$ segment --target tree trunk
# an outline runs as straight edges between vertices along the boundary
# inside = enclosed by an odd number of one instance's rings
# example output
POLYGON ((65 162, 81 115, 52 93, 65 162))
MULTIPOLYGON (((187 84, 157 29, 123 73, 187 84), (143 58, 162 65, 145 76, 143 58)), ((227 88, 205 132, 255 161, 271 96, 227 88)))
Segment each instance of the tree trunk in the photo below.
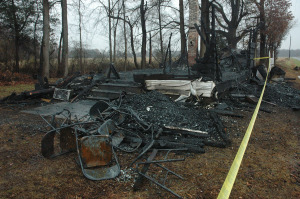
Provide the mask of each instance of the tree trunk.
POLYGON ((19 25, 17 19, 18 21, 16 14, 17 11, 16 8, 14 1, 15 0, 11 0, 11 4, 13 11, 14 30, 15 48, 15 64, 12 71, 18 73, 19 71, 19 46, 20 34, 19 25))
POLYGON ((160 49, 161 59, 161 63, 162 63, 164 59, 163 44, 162 28, 161 19, 161 0, 158 0, 158 11, 159 23, 159 27, 160 43, 160 49))
POLYGON ((67 0, 63 0, 61 1, 62 11, 62 27, 63 39, 62 56, 62 61, 63 75, 65 78, 68 74, 68 28, 67 11, 67 0))
POLYGON ((15 64, 13 70, 13 72, 19 73, 19 43, 20 37, 18 32, 16 32, 15 39, 15 52, 16 50, 15 55, 15 64))
POLYGON ((186 55, 186 36, 184 26, 184 11, 183 0, 179 0, 179 4, 180 18, 180 30, 181 46, 181 56, 186 55))
MULTIPOLYGON (((108 16, 109 20, 109 51, 110 59, 110 63, 112 63, 112 45, 111 30, 111 18, 109 17, 108 16)), ((110 0, 108 0, 108 14, 110 17, 111 13, 111 9, 110 0)))
MULTIPOLYGON (((34 42, 33 40, 34 44, 33 42, 34 48, 34 69, 36 73, 37 67, 37 33, 36 35, 37 29, 37 25, 40 15, 38 12, 37 15, 34 25, 34 40, 33 38, 34 42)), ((37 5, 38 7, 38 2, 37 5)))
POLYGON ((229 33, 230 33, 232 34, 228 34, 227 41, 228 39, 228 44, 231 49, 236 49, 237 45, 237 40, 236 33, 237 29, 235 28, 229 28, 229 33))
POLYGON ((130 29, 130 34, 131 44, 132 52, 134 60, 134 63, 137 70, 139 67, 137 61, 135 50, 134 43, 133 28, 134 27, 130 24, 129 23, 130 29))
POLYGON ((61 59, 61 53, 62 43, 62 39, 63 35, 61 31, 61 33, 59 43, 58 50, 57 65, 57 75, 58 77, 61 76, 62 72, 61 59))
POLYGON ((49 70, 50 66, 49 59, 50 39, 50 21, 49 8, 50 10, 49 1, 47 0, 43 0, 43 34, 42 51, 42 67, 40 71, 40 77, 45 77, 49 78, 49 70))
POLYGON ((118 9, 118 13, 117 17, 118 17, 116 20, 117 20, 115 25, 114 26, 114 39, 113 54, 113 61, 115 64, 116 60, 116 43, 117 29, 118 24, 119 20, 119 13, 120 13, 119 10, 121 9, 118 9))
POLYGON ((125 64, 124 62, 125 72, 127 68, 127 41, 126 28, 126 24, 125 20, 126 16, 125 1, 126 0, 123 0, 123 15, 124 21, 123 19, 124 24, 123 22, 124 32, 124 46, 125 44, 124 56, 125 62, 124 60, 125 64))
POLYGON ((146 33, 147 35, 146 31, 146 27, 145 14, 146 10, 145 9, 144 0, 141 0, 140 11, 141 17, 142 33, 142 40, 141 57, 141 67, 142 69, 145 68, 146 64, 146 33))
POLYGON ((152 63, 152 37, 150 32, 149 45, 149 63, 148 61, 149 65, 149 67, 152 63))
MULTIPOLYGON (((201 0, 201 32, 203 35, 205 40, 206 38, 205 28, 208 32, 209 26, 209 1, 207 0, 201 0)), ((204 55, 206 51, 206 47, 202 38, 201 37, 200 48, 200 56, 201 58, 205 56, 204 55)))
MULTIPOLYGON (((260 22, 262 25, 261 24, 260 35, 260 57, 265 57, 266 55, 266 37, 265 32, 266 28, 265 19, 265 0, 260 0, 260 22)), ((260 64, 264 64, 266 63, 265 59, 260 59, 260 64)))
POLYGON ((82 21, 81 16, 81 0, 78 0, 78 4, 79 8, 78 6, 79 22, 79 27, 80 39, 79 37, 80 41, 80 45, 79 54, 80 64, 79 62, 81 72, 84 73, 84 71, 82 59, 83 55, 82 54, 82 29, 81 25, 82 21))

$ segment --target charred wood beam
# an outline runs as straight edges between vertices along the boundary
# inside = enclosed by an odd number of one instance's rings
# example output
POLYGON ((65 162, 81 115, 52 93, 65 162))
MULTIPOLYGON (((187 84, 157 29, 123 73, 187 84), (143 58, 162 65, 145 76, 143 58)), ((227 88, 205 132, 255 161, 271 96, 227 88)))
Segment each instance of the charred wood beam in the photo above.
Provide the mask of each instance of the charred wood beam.
POLYGON ((187 135, 196 137, 201 138, 206 138, 210 136, 207 134, 201 134, 193 132, 184 131, 176 130, 169 129, 165 129, 163 132, 163 134, 169 134, 174 135, 174 133, 180 134, 183 135, 187 135))
POLYGON ((221 110, 213 109, 215 110, 210 110, 210 112, 213 112, 220 115, 228 116, 233 117, 242 118, 245 116, 237 114, 231 111, 221 110))
POLYGON ((230 145, 231 143, 230 139, 228 137, 225 133, 224 127, 221 120, 218 118, 216 113, 212 112, 210 112, 210 117, 213 119, 215 127, 216 127, 218 133, 225 143, 226 145, 230 145))
POLYGON ((187 148, 187 151, 197 153, 205 153, 205 150, 199 146, 197 145, 188 144, 175 142, 172 142, 164 140, 157 140, 157 141, 154 145, 154 147, 159 148, 177 149, 178 148, 187 148))
POLYGON ((164 126, 164 128, 168 129, 181 131, 190 132, 194 133, 199 134, 207 135, 208 133, 208 132, 197 130, 190 129, 178 127, 170 126, 164 126))
POLYGON ((203 139, 195 138, 186 138, 179 136, 180 137, 166 136, 161 136, 160 139, 163 140, 169 141, 171 142, 175 142, 187 144, 196 145, 200 147, 203 147, 204 146, 203 141, 203 139))

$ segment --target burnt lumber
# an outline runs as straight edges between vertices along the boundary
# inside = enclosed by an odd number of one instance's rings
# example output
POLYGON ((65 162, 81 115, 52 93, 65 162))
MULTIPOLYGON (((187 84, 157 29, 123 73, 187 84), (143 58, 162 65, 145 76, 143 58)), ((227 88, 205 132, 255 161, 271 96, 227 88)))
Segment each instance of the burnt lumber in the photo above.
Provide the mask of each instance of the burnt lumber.
POLYGON ((78 99, 84 95, 86 95, 97 83, 98 82, 94 81, 92 83, 85 88, 80 92, 70 101, 71 103, 78 99))
POLYGON ((202 134, 207 135, 208 133, 204 131, 196 130, 189 129, 185 128, 176 127, 172 126, 164 126, 164 128, 173 130, 177 130, 178 131, 190 133, 191 132, 197 134, 202 134))
POLYGON ((175 136, 167 135, 169 136, 164 135, 166 136, 160 136, 159 140, 163 140, 171 142, 175 142, 187 144, 196 145, 200 147, 204 147, 203 141, 204 139, 197 138, 193 137, 175 136))
POLYGON ((187 131, 176 129, 172 129, 164 128, 163 134, 169 134, 174 135, 174 133, 177 133, 183 135, 187 135, 196 137, 203 138, 209 137, 209 135, 204 133, 205 134, 201 133, 197 133, 192 131, 187 131))
POLYGON ((205 153, 205 150, 202 148, 203 144, 199 145, 191 144, 182 143, 175 141, 177 142, 173 142, 165 140, 157 140, 154 145, 155 148, 177 149, 178 148, 186 148, 187 150, 187 151, 195 153, 205 153))
POLYGON ((212 109, 212 110, 209 111, 212 112, 213 112, 219 115, 228 116, 233 117, 242 118, 245 116, 232 112, 234 111, 220 110, 216 109, 212 109))
POLYGON ((226 134, 225 129, 220 118, 217 117, 216 113, 212 112, 210 112, 210 117, 214 120, 214 124, 217 129, 217 131, 218 133, 225 143, 225 145, 230 145, 231 143, 231 141, 226 134))
POLYGON ((61 88, 65 87, 72 81, 76 78, 80 76, 80 72, 77 72, 68 76, 57 84, 56 86, 57 88, 61 88))

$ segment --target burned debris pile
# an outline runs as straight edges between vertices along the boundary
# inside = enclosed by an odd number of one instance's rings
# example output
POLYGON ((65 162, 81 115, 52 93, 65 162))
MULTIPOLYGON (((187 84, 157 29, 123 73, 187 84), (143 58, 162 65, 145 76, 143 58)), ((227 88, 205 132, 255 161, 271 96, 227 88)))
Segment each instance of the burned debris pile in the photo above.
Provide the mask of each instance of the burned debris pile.
MULTIPOLYGON (((142 182, 146 179, 152 182, 176 196, 180 197, 164 184, 155 179, 149 173, 153 165, 159 167, 168 174, 176 175, 180 180, 182 177, 169 169, 163 164, 178 161, 184 161, 187 154, 192 153, 204 153, 207 146, 224 147, 231 145, 230 132, 226 132, 223 124, 221 115, 232 117, 244 117, 235 110, 254 110, 262 89, 266 70, 264 66, 252 70, 248 61, 249 56, 246 52, 238 53, 230 50, 217 66, 215 62, 209 63, 209 67, 217 67, 213 77, 205 75, 202 70, 191 71, 187 69, 170 68, 167 75, 163 69, 140 70, 136 72, 118 73, 111 64, 107 73, 81 75, 76 73, 58 81, 54 84, 49 84, 47 80, 39 81, 34 91, 23 92, 19 95, 13 94, 1 100, 1 104, 5 105, 19 102, 26 103, 43 98, 49 98, 48 105, 35 108, 28 113, 39 114, 49 127, 41 142, 41 152, 44 157, 51 158, 70 152, 77 152, 77 162, 84 176, 91 180, 101 180, 115 178, 120 174, 123 166, 119 164, 118 157, 121 152, 131 153, 131 159, 127 166, 135 171, 137 176, 134 186, 134 190, 140 189, 142 182), (164 153, 164 158, 159 160, 164 153)), ((261 110, 269 113, 273 112, 263 105, 289 107, 299 111, 300 97, 300 92, 290 87, 285 83, 284 72, 275 67, 272 76, 267 85, 261 110)), ((205 67, 205 62, 199 62, 194 67, 205 67)), ((123 169, 122 173, 127 173, 123 169)))
MULTIPOLYGON (((263 99, 263 105, 268 104, 274 106, 278 106, 290 108, 294 110, 299 110, 300 106, 300 91, 290 86, 284 82, 280 83, 275 82, 271 83, 267 83, 266 88, 263 99)), ((262 90, 263 84, 256 85, 258 84, 240 84, 236 88, 232 89, 229 95, 222 97, 222 101, 234 107, 239 107, 242 101, 249 105, 255 105, 257 102, 262 90)))
MULTIPOLYGON (((150 124, 153 124, 154 129, 164 128, 164 130, 161 135, 164 141, 175 142, 182 143, 182 147, 185 143, 200 148, 204 145, 210 145, 224 147, 229 144, 227 137, 220 136, 220 134, 224 134, 223 130, 218 128, 215 120, 221 120, 216 116, 211 116, 214 114, 203 108, 194 109, 195 108, 187 104, 175 102, 166 96, 156 91, 152 91, 147 93, 128 97, 124 99, 121 107, 126 107, 131 109, 138 113, 139 113, 141 119, 150 124)), ((199 149, 200 152, 203 151, 199 149)))
MULTIPOLYGON (((120 96, 120 98, 110 103, 100 100, 91 107, 89 114, 83 117, 79 118, 72 116, 71 112, 66 109, 52 115, 48 120, 43 116, 41 116, 51 129, 45 135, 42 140, 42 153, 45 158, 53 158, 68 152, 77 151, 78 156, 77 161, 81 168, 83 175, 90 180, 101 180, 114 178, 120 174, 121 167, 118 161, 118 155, 121 151, 129 153, 138 152, 134 154, 130 167, 135 166, 138 176, 134 185, 134 190, 139 189, 145 177, 146 178, 176 196, 181 197, 175 193, 163 184, 146 174, 149 168, 150 164, 154 164, 165 171, 182 179, 183 178, 161 164, 185 160, 185 155, 169 155, 174 152, 203 153, 205 145, 213 146, 224 147, 230 143, 218 116, 203 109, 195 110, 190 107, 186 107, 173 101, 164 95, 156 91, 152 91, 144 94, 138 94, 131 96, 120 96), (163 159, 154 159, 158 153, 166 153, 163 159), (143 161, 148 152, 151 152, 146 161, 143 161), (55 145, 55 139, 60 143, 55 145)), ((166 181, 167 176, 166 174, 164 181, 166 181)))
POLYGON ((264 97, 266 101, 269 101, 274 103, 280 106, 292 108, 300 108, 300 91, 289 86, 285 84, 267 84, 267 86, 264 97))

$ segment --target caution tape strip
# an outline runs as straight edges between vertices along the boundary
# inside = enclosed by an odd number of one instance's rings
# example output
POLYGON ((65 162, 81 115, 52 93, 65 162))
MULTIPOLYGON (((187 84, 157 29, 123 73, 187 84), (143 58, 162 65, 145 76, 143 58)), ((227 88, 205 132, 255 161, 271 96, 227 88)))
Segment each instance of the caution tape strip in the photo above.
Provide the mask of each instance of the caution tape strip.
POLYGON ((271 58, 269 57, 261 57, 257 58, 254 58, 254 60, 267 59, 271 58))
MULTIPOLYGON (((218 196, 218 199, 228 199, 229 197, 234 183, 238 172, 246 149, 253 129, 261 103, 264 93, 269 73, 270 66, 270 62, 269 61, 269 66, 268 68, 267 75, 262 92, 261 93, 260 97, 254 112, 248 127, 245 134, 238 151, 232 164, 228 174, 224 182, 221 190, 218 196)), ((260 58, 254 58, 257 59, 268 59, 271 57, 262 57, 260 58)))

